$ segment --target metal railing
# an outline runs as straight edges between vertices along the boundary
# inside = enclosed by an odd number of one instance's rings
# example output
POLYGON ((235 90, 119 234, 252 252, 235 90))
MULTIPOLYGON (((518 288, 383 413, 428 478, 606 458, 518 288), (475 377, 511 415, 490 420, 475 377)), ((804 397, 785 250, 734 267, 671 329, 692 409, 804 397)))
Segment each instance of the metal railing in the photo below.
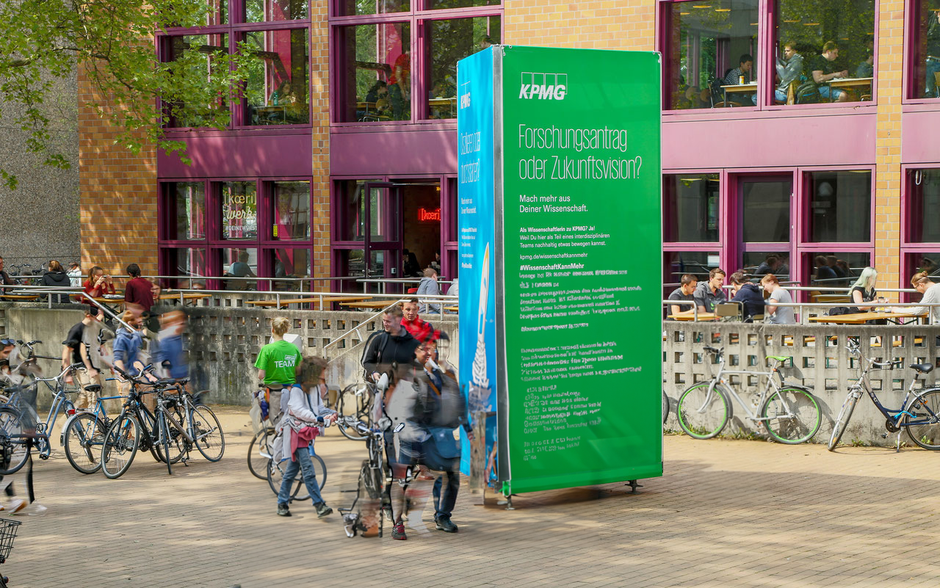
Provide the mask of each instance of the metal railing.
MULTIPOLYGON (((794 307, 797 320, 794 324, 805 325, 810 316, 819 316, 820 312, 806 309, 826 309, 858 305, 853 302, 794 302, 792 303, 778 303, 773 306, 794 307)), ((929 325, 932 312, 931 308, 940 307, 940 303, 928 303, 873 302, 862 304, 885 309, 900 308, 928 308, 927 314, 920 316, 918 320, 926 319, 929 325)), ((693 309, 693 322, 699 322, 699 311, 698 306, 694 301, 672 300, 662 300, 662 304, 666 311, 666 315, 672 314, 669 307, 673 305, 686 306, 691 305, 693 309)), ((893 312, 889 310, 885 312, 893 312)))
POLYGON ((3 301, 3 296, 15 296, 17 292, 24 293, 27 295, 46 295, 46 299, 47 307, 51 309, 53 304, 53 295, 61 295, 68 294, 69 298, 77 297, 82 300, 63 304, 80 304, 92 306, 97 308, 110 318, 116 321, 125 327, 132 330, 130 326, 121 319, 115 312, 105 305, 99 302, 82 290, 69 287, 62 287, 19 285, 14 286, 5 286, 0 293, 0 301, 3 301))

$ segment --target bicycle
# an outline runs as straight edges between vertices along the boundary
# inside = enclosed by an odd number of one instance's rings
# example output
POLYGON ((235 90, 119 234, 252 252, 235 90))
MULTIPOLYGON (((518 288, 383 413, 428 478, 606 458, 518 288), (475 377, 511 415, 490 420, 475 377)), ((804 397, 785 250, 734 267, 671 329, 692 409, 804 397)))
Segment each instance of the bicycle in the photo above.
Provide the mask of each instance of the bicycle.
POLYGON ((903 362, 899 360, 884 362, 862 356, 858 341, 850 338, 846 348, 858 361, 866 363, 858 378, 851 386, 835 421, 828 445, 828 450, 833 452, 843 435, 857 403, 863 392, 867 393, 876 407, 884 416, 886 430, 891 433, 898 432, 897 451, 900 451, 900 432, 903 427, 913 442, 924 449, 940 451, 940 412, 940 388, 932 387, 915 394, 914 387, 918 380, 918 375, 930 373, 933 369, 933 364, 914 364, 909 366, 916 374, 906 392, 899 409, 889 409, 882 404, 871 386, 869 372, 873 369, 880 369, 901 367, 903 362))
MULTIPOLYGON (((266 478, 271 489, 276 495, 279 493, 284 474, 292 458, 291 456, 283 457, 275 462, 273 455, 269 455, 266 470, 266 478)), ((326 485, 327 477, 327 468, 322 458, 313 451, 314 443, 310 443, 308 451, 315 473, 318 486, 321 492, 326 485)), ((296 500, 303 501, 310 497, 303 482, 302 473, 298 472, 291 491, 289 502, 296 500), (304 486, 304 494, 300 494, 300 488, 304 486)), ((279 441, 278 437, 282 436, 282 432, 278 432, 271 442, 272 448, 275 442, 279 441)), ((286 453, 290 451, 290 447, 284 447, 282 451, 286 453)))
MULTIPOLYGON (((112 423, 105 410, 103 401, 124 398, 119 395, 109 397, 99 397, 94 410, 90 412, 78 412, 67 421, 61 437, 61 443, 64 447, 67 459, 74 469, 84 474, 93 474, 100 470, 101 466, 100 457, 100 448, 103 444, 108 429, 112 423)), ((85 386, 85 390, 98 394, 102 387, 97 384, 85 386)))
MULTIPOLYGON (((348 508, 339 507, 338 511, 343 516, 344 526, 347 537, 351 538, 375 525, 380 538, 383 534, 383 517, 381 511, 387 507, 390 511, 390 504, 385 504, 389 497, 385 490, 390 482, 390 471, 386 463, 383 428, 391 424, 386 417, 380 420, 376 429, 371 428, 368 424, 352 417, 340 417, 347 428, 353 429, 360 438, 365 439, 369 458, 362 461, 355 499, 348 508), (364 493, 368 498, 364 501, 368 503, 357 512, 356 508, 364 493), (369 513, 364 517, 363 512, 369 513)), ((405 423, 400 423, 395 429, 396 434, 404 429, 405 423)))
POLYGON ((719 435, 733 415, 732 397, 744 409, 747 419, 763 425, 774 440, 787 444, 799 444, 810 440, 817 432, 821 424, 821 412, 817 401, 808 388, 786 383, 782 370, 793 371, 798 378, 798 368, 783 365, 792 358, 780 356, 766 356, 775 363, 770 372, 725 370, 724 349, 705 346, 704 351, 715 356, 719 368, 711 380, 692 385, 681 394, 676 409, 678 423, 684 432, 696 439, 708 439, 719 435), (737 394, 732 386, 722 377, 728 374, 739 374, 766 378, 766 383, 755 404, 758 408, 755 414, 737 394))
POLYGON ((267 467, 268 462, 271 458, 273 449, 272 446, 275 435, 275 430, 274 426, 262 424, 262 428, 255 435, 252 439, 249 445, 247 462, 250 472, 256 477, 263 480, 266 479, 267 467))
POLYGON ((369 419, 375 396, 375 384, 371 382, 349 384, 342 390, 339 396, 336 409, 339 416, 337 423, 342 434, 350 440, 363 440, 367 438, 359 434, 357 429, 347 424, 369 419))
MULTIPOLYGON (((188 457, 188 448, 195 445, 195 441, 183 425, 169 413, 170 409, 176 409, 178 401, 163 394, 166 389, 173 388, 182 391, 182 386, 176 381, 145 381, 131 376, 122 370, 115 368, 131 385, 131 390, 119 416, 112 423, 106 433, 101 452, 101 471, 110 479, 116 479, 125 473, 132 463, 139 449, 151 450, 157 460, 167 464, 168 474, 172 474, 172 464, 183 458, 184 452, 188 457), (154 413, 141 403, 142 394, 158 394, 154 413), (169 432, 172 424, 181 440, 169 432), (142 386, 152 387, 146 391, 138 390, 142 386), (175 452, 171 454, 171 441, 175 452)), ((152 372, 152 366, 147 366, 141 373, 148 374, 152 372)))

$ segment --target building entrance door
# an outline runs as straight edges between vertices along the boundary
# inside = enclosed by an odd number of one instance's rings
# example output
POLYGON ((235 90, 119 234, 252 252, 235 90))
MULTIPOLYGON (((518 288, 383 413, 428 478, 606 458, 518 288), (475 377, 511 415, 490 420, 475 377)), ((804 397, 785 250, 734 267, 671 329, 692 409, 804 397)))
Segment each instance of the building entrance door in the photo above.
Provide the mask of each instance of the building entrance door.
POLYGON ((401 291, 399 283, 386 284, 385 280, 401 278, 399 270, 402 266, 402 237, 403 233, 402 218, 402 186, 387 182, 366 182, 363 186, 363 225, 369 229, 363 231, 364 257, 365 292, 380 292, 397 293, 401 291))

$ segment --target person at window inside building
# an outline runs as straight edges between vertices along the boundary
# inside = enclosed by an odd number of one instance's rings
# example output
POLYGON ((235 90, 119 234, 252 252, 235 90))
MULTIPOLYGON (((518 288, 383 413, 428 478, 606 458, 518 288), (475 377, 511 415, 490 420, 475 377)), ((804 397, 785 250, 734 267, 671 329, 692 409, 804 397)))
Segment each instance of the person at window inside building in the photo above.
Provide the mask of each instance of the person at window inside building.
POLYGON ((765 261, 758 266, 754 272, 754 275, 759 277, 771 273, 775 273, 780 264, 780 260, 777 255, 773 254, 766 255, 765 261))
POLYGON ((115 294, 116 291, 114 286, 112 277, 109 275, 105 275, 104 271, 100 266, 95 266, 90 269, 88 278, 83 285, 83 291, 93 297, 98 298, 108 294, 115 294))
MULTIPOLYGON (((668 296, 668 300, 687 301, 695 301, 694 294, 698 284, 697 278, 692 274, 683 274, 680 279, 680 287, 672 291, 668 296)), ((690 305, 676 305, 669 305, 670 315, 675 315, 681 312, 692 311, 693 307, 690 305)), ((666 319, 670 321, 675 319, 666 319)))
POLYGON ((410 59, 407 54, 402 54, 396 61, 393 71, 393 76, 389 79, 388 93, 393 120, 407 120, 411 118, 410 106, 411 104, 411 98, 410 59))
POLYGON ((834 270, 828 264, 826 256, 819 255, 815 257, 816 270, 814 280, 822 285, 833 285, 832 280, 838 279, 834 270))
MULTIPOLYGON (((738 85, 742 84, 742 77, 744 84, 750 83, 750 76, 753 66, 753 57, 747 53, 740 56, 738 67, 732 69, 727 72, 722 81, 722 85, 738 85)), ((750 105, 756 105, 756 93, 748 95, 729 95, 729 99, 747 103, 750 105)))
POLYGON ((732 301, 742 303, 743 316, 744 322, 751 322, 754 316, 763 315, 765 306, 763 295, 760 289, 757 285, 747 281, 745 274, 741 271, 736 271, 729 277, 733 288, 734 295, 732 301))
POLYGON ((782 303, 785 304, 792 303, 792 298, 789 292, 780 285, 777 277, 773 274, 767 274, 761 280, 761 285, 768 296, 764 311, 768 322, 772 324, 795 324, 795 319, 794 308, 790 306, 778 306, 782 303))
POLYGON ((780 82, 775 90, 775 98, 777 102, 782 104, 787 102, 789 88, 792 83, 800 79, 803 71, 803 57, 799 54, 794 42, 789 41, 784 44, 782 59, 779 55, 776 59, 776 72, 780 82))
POLYGON ((835 41, 827 41, 823 46, 821 54, 814 57, 810 62, 808 68, 812 75, 814 81, 819 87, 819 93, 825 99, 844 102, 849 98, 846 92, 837 88, 832 88, 826 83, 837 78, 843 78, 848 76, 848 70, 835 70, 835 62, 839 55, 839 49, 835 41))
POLYGON ((940 97, 935 74, 940 72, 940 9, 930 13, 927 31, 926 56, 926 84, 924 97, 931 98, 940 97))
POLYGON ((866 59, 860 63, 857 67, 855 75, 857 78, 873 77, 874 71, 874 55, 872 50, 866 50, 866 59))
POLYGON ((725 292, 721 289, 727 274, 721 268, 714 268, 709 273, 709 280, 698 285, 694 293, 694 298, 699 312, 706 312, 710 313, 714 312, 715 305, 725 302, 727 300, 725 292))
MULTIPOLYGON (((915 290, 923 295, 920 302, 923 305, 940 303, 940 285, 931 281, 927 273, 922 271, 915 274, 911 279, 911 283, 915 290)), ((928 307, 930 306, 919 306, 917 307, 897 307, 891 308, 892 312, 902 313, 921 314, 927 313, 929 318, 928 322, 932 324, 936 324, 940 323, 940 306, 928 307)))
MULTIPOLYGON (((237 260, 231 264, 229 271, 229 275, 241 278, 248 277, 252 278, 256 277, 249 264, 250 254, 243 250, 238 252, 237 260)), ((226 283, 228 287, 235 290, 244 290, 248 289, 248 280, 230 280, 226 283)))

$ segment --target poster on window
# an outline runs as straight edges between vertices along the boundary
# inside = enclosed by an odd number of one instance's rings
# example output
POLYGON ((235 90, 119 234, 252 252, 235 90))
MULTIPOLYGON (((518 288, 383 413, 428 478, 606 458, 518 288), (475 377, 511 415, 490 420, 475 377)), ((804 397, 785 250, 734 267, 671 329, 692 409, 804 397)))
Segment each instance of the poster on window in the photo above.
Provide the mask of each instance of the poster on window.
POLYGON ((662 243, 660 123, 661 63, 657 53, 495 46, 470 58, 477 67, 458 65, 458 132, 461 257, 461 375, 472 398, 484 389, 496 415, 496 476, 507 494, 609 483, 662 475, 661 341, 662 243), (487 75, 484 61, 492 68, 492 96, 482 90, 490 84, 476 78, 487 75), (479 189, 465 187, 464 180, 474 180, 479 189), (492 312, 492 323, 481 319, 492 312), (485 133, 492 122, 492 139, 485 133))

